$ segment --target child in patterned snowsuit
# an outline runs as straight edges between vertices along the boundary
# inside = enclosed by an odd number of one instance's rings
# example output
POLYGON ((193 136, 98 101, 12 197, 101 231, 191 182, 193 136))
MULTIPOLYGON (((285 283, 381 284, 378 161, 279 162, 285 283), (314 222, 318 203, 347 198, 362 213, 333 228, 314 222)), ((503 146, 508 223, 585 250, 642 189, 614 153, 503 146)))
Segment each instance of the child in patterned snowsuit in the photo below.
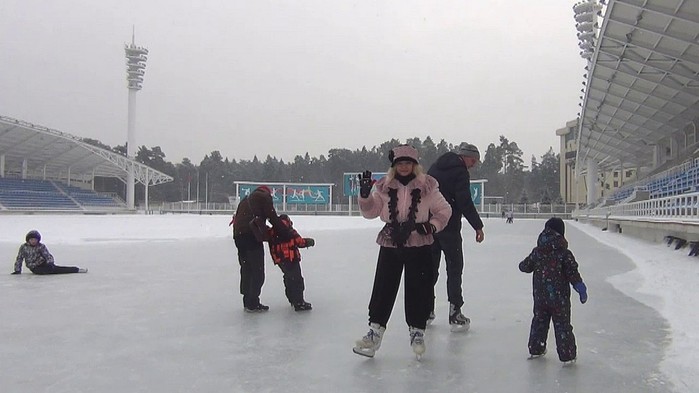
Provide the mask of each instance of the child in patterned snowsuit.
POLYGON ((282 214, 279 217, 283 225, 290 231, 291 239, 287 240, 280 240, 276 233, 274 228, 269 228, 269 250, 274 263, 279 266, 283 273, 283 279, 287 298, 296 311, 312 310, 312 305, 304 300, 303 293, 305 287, 300 265, 301 257, 299 248, 305 248, 315 246, 315 241, 311 238, 302 238, 293 227, 293 223, 287 214, 282 214))
POLYGON ((14 270, 12 274, 21 274, 22 268, 22 262, 24 261, 28 269, 34 273, 39 275, 58 274, 81 273, 86 273, 87 269, 71 266, 59 266, 54 264, 54 258, 45 245, 41 241, 41 234, 36 230, 30 230, 25 237, 25 242, 19 248, 18 254, 14 266, 14 270))
POLYGON ((546 354, 546 343, 549 326, 552 319, 555 333, 557 350, 560 361, 571 365, 576 359, 576 344, 572 326, 570 322, 571 318, 570 285, 579 293, 581 303, 585 303, 587 299, 587 290, 578 271, 578 265, 572 253, 568 248, 568 243, 564 236, 565 229, 563 221, 555 216, 547 221, 544 229, 538 237, 537 245, 532 251, 519 265, 520 272, 533 273, 533 283, 534 315, 532 320, 528 346, 530 355, 534 358, 546 354))

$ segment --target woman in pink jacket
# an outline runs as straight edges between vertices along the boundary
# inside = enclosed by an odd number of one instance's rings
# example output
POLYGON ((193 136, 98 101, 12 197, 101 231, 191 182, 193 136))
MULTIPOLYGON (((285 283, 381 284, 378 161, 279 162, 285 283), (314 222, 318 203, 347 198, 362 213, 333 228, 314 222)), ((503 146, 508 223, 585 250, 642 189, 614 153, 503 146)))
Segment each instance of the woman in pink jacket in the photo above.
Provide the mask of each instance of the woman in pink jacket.
POLYGON ((433 277, 431 265, 431 246, 434 233, 443 230, 451 215, 451 207, 439 191, 438 181, 426 174, 418 162, 418 152, 413 146, 401 145, 392 149, 389 154, 391 165, 386 176, 375 183, 375 192, 370 192, 374 183, 369 170, 360 175, 360 191, 359 206, 363 217, 370 219, 378 217, 386 224, 379 233, 376 241, 380 247, 372 293, 369 305, 369 331, 363 338, 357 341, 353 351, 362 356, 373 357, 379 347, 394 305, 402 275, 405 268, 405 315, 409 330, 411 347, 419 359, 425 350, 424 335, 427 320, 429 316, 433 277))

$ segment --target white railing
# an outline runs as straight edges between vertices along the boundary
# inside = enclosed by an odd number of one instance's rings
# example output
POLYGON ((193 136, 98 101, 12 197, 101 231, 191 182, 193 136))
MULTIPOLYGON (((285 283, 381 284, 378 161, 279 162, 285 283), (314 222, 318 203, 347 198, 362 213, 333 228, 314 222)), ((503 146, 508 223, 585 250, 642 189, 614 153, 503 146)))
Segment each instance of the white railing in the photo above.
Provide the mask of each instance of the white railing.
POLYGON ((578 210, 573 213, 573 217, 632 217, 648 219, 699 219, 699 192, 634 202, 630 203, 620 204, 585 210, 578 210))

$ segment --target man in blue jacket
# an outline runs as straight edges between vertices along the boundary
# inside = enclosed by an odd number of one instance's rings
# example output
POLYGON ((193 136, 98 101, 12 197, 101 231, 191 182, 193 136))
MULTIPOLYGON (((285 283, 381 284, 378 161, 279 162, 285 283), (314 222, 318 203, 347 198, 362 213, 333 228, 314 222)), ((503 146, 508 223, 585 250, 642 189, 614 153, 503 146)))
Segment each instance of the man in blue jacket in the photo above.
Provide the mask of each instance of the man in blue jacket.
MULTIPOLYGON (((461 234, 461 216, 465 217, 476 233, 475 241, 479 243, 484 240, 483 225, 470 194, 470 175, 468 169, 474 167, 480 160, 480 154, 477 147, 463 141, 456 152, 449 152, 439 157, 427 173, 438 180, 441 192, 452 208, 452 214, 448 224, 444 230, 434 235, 435 241, 432 246, 432 257, 434 272, 434 282, 436 286, 442 251, 444 253, 447 276, 447 292, 450 305, 449 312, 449 321, 452 331, 466 331, 470 326, 470 319, 464 316, 460 310, 464 303, 462 292, 462 273, 464 264, 463 247, 463 242, 461 234)), ((433 296, 430 320, 434 319, 434 298, 433 296)))

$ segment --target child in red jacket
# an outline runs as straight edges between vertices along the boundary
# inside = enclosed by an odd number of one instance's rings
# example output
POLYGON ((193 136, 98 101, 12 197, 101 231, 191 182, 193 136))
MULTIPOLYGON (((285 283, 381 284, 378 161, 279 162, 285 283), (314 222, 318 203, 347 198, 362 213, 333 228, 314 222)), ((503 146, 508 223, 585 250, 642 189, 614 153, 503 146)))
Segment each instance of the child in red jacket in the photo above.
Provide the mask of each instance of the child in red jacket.
POLYGON ((305 248, 315 246, 315 241, 311 238, 302 238, 293 227, 293 223, 287 214, 283 214, 279 216, 283 225, 288 228, 291 235, 291 240, 280 240, 273 228, 269 228, 269 248, 271 256, 275 264, 279 266, 283 273, 283 279, 287 298, 296 311, 304 311, 313 309, 311 304, 305 301, 303 297, 303 292, 305 287, 300 265, 301 257, 299 248, 305 248))

